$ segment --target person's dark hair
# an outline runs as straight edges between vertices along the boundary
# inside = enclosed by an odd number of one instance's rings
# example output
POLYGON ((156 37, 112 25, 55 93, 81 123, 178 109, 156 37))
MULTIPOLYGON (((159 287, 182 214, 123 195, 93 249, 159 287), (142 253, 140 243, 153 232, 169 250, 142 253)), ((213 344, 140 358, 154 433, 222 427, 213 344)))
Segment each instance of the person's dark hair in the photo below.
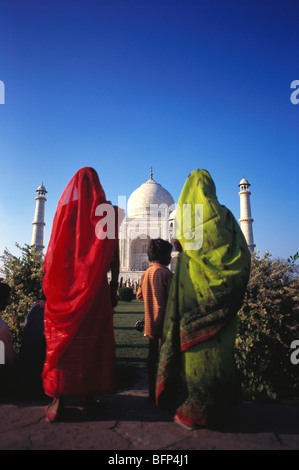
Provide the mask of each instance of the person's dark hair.
POLYGON ((152 239, 149 241, 148 248, 147 252, 149 261, 158 261, 164 264, 165 260, 167 260, 170 256, 170 254, 172 250, 172 244, 167 241, 160 238, 156 239, 152 239))
POLYGON ((4 310, 6 307, 9 301, 9 298, 11 290, 10 286, 6 283, 4 282, 0 282, 0 310, 4 310))

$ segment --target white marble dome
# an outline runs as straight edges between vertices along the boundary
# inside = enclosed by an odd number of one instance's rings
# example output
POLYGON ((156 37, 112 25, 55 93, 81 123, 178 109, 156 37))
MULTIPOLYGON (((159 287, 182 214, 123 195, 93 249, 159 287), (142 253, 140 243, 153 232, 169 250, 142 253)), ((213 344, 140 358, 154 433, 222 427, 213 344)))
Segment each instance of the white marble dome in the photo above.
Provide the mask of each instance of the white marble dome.
POLYGON ((151 204, 152 205, 158 205, 165 204, 169 207, 174 205, 174 200, 170 193, 163 187, 153 179, 152 174, 149 180, 143 184, 132 193, 128 200, 127 207, 127 216, 130 218, 139 217, 143 217, 149 214, 151 204))

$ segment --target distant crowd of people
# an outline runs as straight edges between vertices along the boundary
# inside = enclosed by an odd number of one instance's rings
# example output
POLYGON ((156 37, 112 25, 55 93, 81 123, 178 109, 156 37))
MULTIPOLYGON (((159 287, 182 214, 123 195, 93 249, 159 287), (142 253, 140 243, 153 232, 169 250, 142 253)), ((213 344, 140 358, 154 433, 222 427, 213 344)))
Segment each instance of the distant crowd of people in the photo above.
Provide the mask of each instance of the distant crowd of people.
MULTIPOLYGON (((149 268, 143 273, 136 295, 137 300, 145 302, 144 334, 149 340, 147 365, 149 388, 149 400, 170 413, 176 422, 190 429, 199 426, 207 426, 211 422, 230 418, 235 402, 236 378, 233 352, 236 335, 236 317, 243 300, 250 270, 250 254, 244 237, 239 226, 231 212, 218 202, 214 183, 207 170, 195 170, 188 177, 180 195, 178 205, 181 210, 189 203, 193 211, 189 228, 184 223, 177 229, 180 236, 175 239, 175 249, 179 254, 174 274, 168 268, 173 247, 168 241, 160 239, 149 240, 148 248, 149 268), (197 204, 202 206, 201 223, 203 232, 202 245, 190 247, 190 240, 195 230, 197 204)), ((0 388, 10 394, 9 378, 16 377, 21 391, 26 397, 45 396, 53 398, 46 410, 47 421, 53 422, 63 419, 64 398, 69 397, 84 397, 87 410, 94 411, 96 396, 116 392, 116 365, 113 323, 113 310, 118 303, 119 270, 118 231, 124 213, 117 207, 103 215, 100 234, 96 209, 101 204, 111 204, 107 199, 95 170, 87 166, 79 170, 69 182, 60 199, 54 218, 50 240, 44 262, 43 298, 36 302, 27 315, 23 330, 21 347, 18 358, 14 350, 11 333, 4 321, 0 318, 0 338, 5 350, 5 364, 0 365, 0 388), (111 223, 115 230, 115 237, 105 237, 105 226, 111 223), (109 270, 111 281, 106 281, 109 270)), ((9 301, 10 286, 0 282, 0 310, 4 311, 9 301)))

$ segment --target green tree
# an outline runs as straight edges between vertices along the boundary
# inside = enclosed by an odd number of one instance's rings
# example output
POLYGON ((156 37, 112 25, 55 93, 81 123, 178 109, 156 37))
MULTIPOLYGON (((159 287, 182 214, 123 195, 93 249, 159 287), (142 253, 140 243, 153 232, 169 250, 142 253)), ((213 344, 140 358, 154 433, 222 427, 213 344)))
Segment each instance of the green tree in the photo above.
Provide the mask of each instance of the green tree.
POLYGON ((299 312, 298 308, 299 294, 299 279, 295 265, 296 255, 287 261, 279 259, 273 259, 267 251, 262 258, 257 253, 252 256, 251 273, 243 305, 239 313, 239 327, 235 355, 237 364, 245 390, 250 393, 250 397, 254 399, 261 398, 276 400, 292 396, 299 395, 298 366, 291 363, 291 342, 299 338, 299 312))
POLYGON ((43 256, 36 251, 35 247, 27 245, 22 247, 16 243, 17 248, 21 251, 20 257, 15 256, 6 249, 0 258, 3 264, 1 271, 1 275, 11 288, 10 302, 3 314, 2 312, 2 317, 11 329, 16 350, 20 348, 20 341, 25 317, 34 303, 41 298, 42 292, 43 268, 43 256))

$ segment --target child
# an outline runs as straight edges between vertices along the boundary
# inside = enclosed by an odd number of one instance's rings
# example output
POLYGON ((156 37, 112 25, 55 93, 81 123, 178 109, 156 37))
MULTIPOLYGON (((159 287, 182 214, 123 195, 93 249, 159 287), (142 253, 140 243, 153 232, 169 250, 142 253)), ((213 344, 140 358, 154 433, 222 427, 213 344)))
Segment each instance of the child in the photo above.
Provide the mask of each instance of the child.
POLYGON ((164 317, 172 278, 172 272, 166 267, 170 263, 171 257, 172 245, 166 241, 159 238, 150 240, 148 248, 148 258, 152 263, 146 271, 142 275, 139 288, 136 296, 137 300, 144 301, 145 309, 145 316, 144 335, 149 337, 149 341, 148 362, 147 362, 149 385, 149 401, 155 402, 156 363, 158 362, 163 326, 164 317))

